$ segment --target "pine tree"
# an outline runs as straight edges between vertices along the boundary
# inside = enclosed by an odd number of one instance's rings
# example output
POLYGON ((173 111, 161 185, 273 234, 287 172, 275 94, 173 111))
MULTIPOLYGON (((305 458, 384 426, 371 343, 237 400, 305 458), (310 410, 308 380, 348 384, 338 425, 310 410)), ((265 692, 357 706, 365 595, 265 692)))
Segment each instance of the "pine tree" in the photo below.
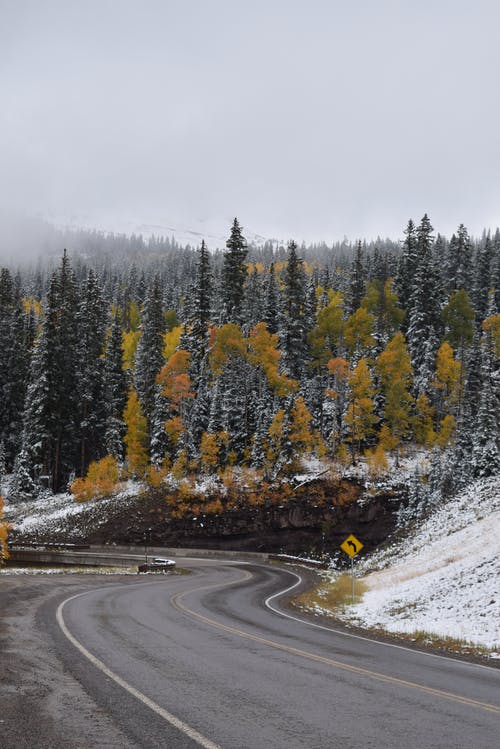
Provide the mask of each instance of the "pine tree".
POLYGON ((274 263, 271 263, 264 282, 263 300, 262 321, 266 323, 267 328, 271 334, 278 333, 279 293, 275 275, 274 263))
POLYGON ((408 329, 408 341, 414 373, 414 379, 417 395, 423 392, 428 392, 433 375, 435 356, 439 344, 440 332, 440 305, 436 290, 439 286, 432 253, 432 225, 425 214, 417 231, 417 262, 410 300, 409 324, 408 329))
POLYGON ((349 312, 352 314, 360 307, 361 301, 365 293, 367 275, 363 262, 363 253, 361 240, 357 242, 356 251, 351 267, 350 273, 349 296, 349 312))
MULTIPOLYGON (((410 218, 405 232, 406 236, 400 256, 395 284, 396 289, 402 308, 408 312, 410 308, 414 278, 417 266, 417 237, 414 223, 410 218)), ((405 319, 408 320, 408 314, 405 319)))
POLYGON ((494 248, 489 233, 478 250, 473 283, 472 299, 478 322, 482 322, 487 314, 488 306, 488 292, 494 285, 492 276, 494 255, 494 248))
POLYGON ((498 365, 498 354, 495 350, 495 344, 491 330, 485 329, 483 335, 481 345, 481 369, 482 381, 479 399, 479 407, 473 430, 473 447, 472 460, 474 476, 487 476, 495 474, 500 468, 500 369, 498 365))
POLYGON ((461 289, 469 290, 471 285, 472 277, 472 244, 466 228, 462 223, 458 229, 456 234, 453 234, 448 247, 448 251, 445 265, 446 285, 449 293, 461 289))
POLYGON ((207 370, 208 366, 207 357, 201 363, 200 373, 196 385, 194 400, 189 411, 188 424, 188 449, 190 456, 194 456, 200 445, 201 438, 203 433, 207 432, 210 418, 210 391, 207 370))
POLYGON ((123 439, 125 431, 125 425, 123 419, 123 414, 127 399, 128 383, 128 378, 123 366, 121 314, 116 311, 112 319, 104 357, 104 392, 105 414, 105 428, 104 441, 107 452, 119 461, 123 461, 123 439))
POLYGON ((211 301, 213 290, 213 279, 211 271, 209 253, 203 239, 199 252, 196 268, 196 276, 190 299, 190 312, 187 318, 190 328, 189 334, 186 341, 182 343, 182 347, 187 349, 191 355, 191 373, 196 382, 200 374, 201 362, 206 352, 207 340, 207 334, 211 312, 211 301))
POLYGON ((4 441, 6 465, 10 468, 19 449, 22 430, 22 420, 33 336, 30 316, 24 311, 20 293, 7 269, 1 269, 0 274, 0 340, 2 349, 0 359, 0 440, 4 441))
POLYGON ((105 341, 105 309, 101 290, 92 269, 88 275, 79 312, 78 351, 78 397, 80 408, 80 450, 79 473, 82 476, 86 474, 90 462, 100 459, 105 453, 104 442, 106 411, 104 384, 104 362, 102 358, 105 341))
POLYGON ((157 385, 155 389, 155 402, 151 427, 150 445, 151 461, 153 466, 159 467, 163 464, 171 446, 169 443, 169 438, 165 426, 171 414, 168 399, 162 394, 162 385, 157 385))
POLYGON ((288 246, 288 258, 284 273, 284 284, 282 302, 280 332, 281 347, 283 352, 283 360, 286 372, 295 379, 299 379, 305 367, 306 347, 305 300, 305 276, 303 268, 303 261, 297 256, 297 244, 292 240, 288 246))
POLYGON ((150 426, 152 422, 155 400, 155 387, 156 379, 164 362, 163 355, 165 324, 163 313, 163 305, 162 294, 159 277, 156 275, 146 295, 141 320, 141 333, 135 358, 134 384, 145 416, 150 426))
POLYGON ((77 465, 79 408, 78 403, 78 342, 76 288, 74 276, 65 250, 59 271, 52 276, 42 328, 32 357, 24 417, 22 452, 25 457, 25 465, 32 479, 40 480, 55 492, 60 491, 77 465))
POLYGON ((261 320, 262 312, 262 292, 260 278, 255 266, 247 277, 244 288, 243 313, 243 330, 247 333, 261 320))
POLYGON ((243 310, 244 286, 247 273, 245 262, 247 254, 247 245, 242 233, 242 229, 236 217, 234 218, 230 236, 226 243, 227 251, 224 255, 222 275, 222 288, 224 311, 224 322, 243 323, 242 314, 243 310))

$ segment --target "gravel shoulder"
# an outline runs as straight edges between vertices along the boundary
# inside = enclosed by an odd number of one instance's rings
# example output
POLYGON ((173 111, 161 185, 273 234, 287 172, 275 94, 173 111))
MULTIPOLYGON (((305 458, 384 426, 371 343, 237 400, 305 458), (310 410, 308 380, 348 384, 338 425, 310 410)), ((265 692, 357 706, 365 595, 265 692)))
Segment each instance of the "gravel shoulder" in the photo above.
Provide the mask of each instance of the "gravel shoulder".
POLYGON ((52 624, 47 617, 47 612, 53 612, 57 602, 69 596, 89 589, 119 582, 136 582, 135 578, 117 576, 109 577, 94 575, 24 575, 20 576, 1 574, 0 579, 0 742, 2 749, 83 749, 96 746, 102 749, 130 749, 134 746, 106 714, 92 699, 64 664, 66 659, 50 635, 52 624))

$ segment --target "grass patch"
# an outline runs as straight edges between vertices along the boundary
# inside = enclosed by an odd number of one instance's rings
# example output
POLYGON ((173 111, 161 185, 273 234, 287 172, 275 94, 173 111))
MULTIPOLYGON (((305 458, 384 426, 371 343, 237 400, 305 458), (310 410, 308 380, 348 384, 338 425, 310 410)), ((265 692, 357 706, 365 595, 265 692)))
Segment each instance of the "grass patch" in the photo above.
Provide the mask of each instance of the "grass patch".
MULTIPOLYGON (((335 580, 323 582, 317 587, 298 596, 294 601, 297 606, 312 610, 324 609, 330 611, 335 612, 335 610, 352 604, 352 584, 351 575, 347 574, 341 574, 335 580)), ((367 589, 366 584, 361 580, 354 578, 354 603, 358 603, 367 589)))
POLYGON ((440 635, 422 630, 418 630, 407 634, 404 638, 421 646, 426 646, 453 653, 483 655, 487 655, 491 652, 489 648, 463 639, 440 635))

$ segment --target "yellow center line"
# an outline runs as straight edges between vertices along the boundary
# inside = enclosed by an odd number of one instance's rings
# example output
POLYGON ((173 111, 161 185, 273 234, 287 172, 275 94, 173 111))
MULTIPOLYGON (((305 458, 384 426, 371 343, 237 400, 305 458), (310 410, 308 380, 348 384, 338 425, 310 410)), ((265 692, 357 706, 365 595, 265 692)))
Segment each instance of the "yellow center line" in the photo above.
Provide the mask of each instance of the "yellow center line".
POLYGON ((181 601, 186 595, 202 592, 216 588, 228 587, 252 578, 250 572, 245 572, 244 577, 230 583, 205 586, 179 593, 171 597, 171 603, 178 610, 209 626, 260 644, 325 665, 383 682, 398 686, 403 686, 445 699, 500 714, 500 706, 488 703, 395 677, 316 654, 294 647, 280 643, 222 623, 194 611, 181 601))

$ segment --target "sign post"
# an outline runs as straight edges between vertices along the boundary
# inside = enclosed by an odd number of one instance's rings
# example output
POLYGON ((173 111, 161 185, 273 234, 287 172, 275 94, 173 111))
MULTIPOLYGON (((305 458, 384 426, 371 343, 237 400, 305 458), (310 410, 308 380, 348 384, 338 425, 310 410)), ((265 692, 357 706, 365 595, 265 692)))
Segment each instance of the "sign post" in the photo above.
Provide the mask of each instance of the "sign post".
POLYGON ((343 542, 339 547, 351 558, 351 591, 352 603, 354 603, 354 557, 360 552, 364 545, 351 533, 343 542))

